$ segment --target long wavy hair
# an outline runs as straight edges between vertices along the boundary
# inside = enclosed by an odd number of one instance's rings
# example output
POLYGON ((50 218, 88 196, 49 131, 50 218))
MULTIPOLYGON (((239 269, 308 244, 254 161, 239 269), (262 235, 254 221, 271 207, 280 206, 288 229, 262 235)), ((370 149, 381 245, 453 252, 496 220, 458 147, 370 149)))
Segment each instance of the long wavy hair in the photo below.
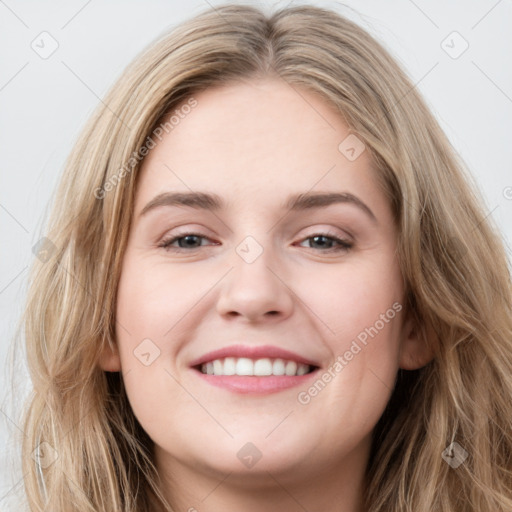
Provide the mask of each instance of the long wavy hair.
POLYGON ((131 411, 120 374, 101 371, 97 360, 104 347, 116 341, 115 311, 117 287, 131 219, 142 154, 153 132, 179 104, 210 87, 258 77, 273 77, 318 94, 336 108, 348 126, 366 145, 380 185, 390 203, 398 229, 398 259, 406 287, 405 306, 435 356, 430 363, 415 371, 399 370, 388 406, 375 428, 365 483, 365 510, 369 512, 510 512, 512 508, 512 299, 510 268, 499 231, 488 216, 468 171, 409 77, 387 50, 360 26, 334 11, 305 4, 266 14, 253 6, 226 4, 192 18, 159 39, 139 55, 116 82, 88 122, 67 161, 46 227, 43 257, 33 259, 24 322, 27 356, 33 387, 24 419, 23 468, 26 494, 31 511, 102 512, 143 512, 172 509, 165 501, 153 457, 153 445, 131 411), (457 468, 447 462, 456 453, 466 455, 457 468))

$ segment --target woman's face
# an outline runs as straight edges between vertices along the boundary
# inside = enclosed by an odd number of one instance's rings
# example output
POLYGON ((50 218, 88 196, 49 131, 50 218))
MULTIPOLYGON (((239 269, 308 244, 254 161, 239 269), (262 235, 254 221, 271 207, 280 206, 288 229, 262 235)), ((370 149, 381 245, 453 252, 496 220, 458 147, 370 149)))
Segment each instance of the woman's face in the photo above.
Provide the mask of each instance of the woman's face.
POLYGON ((154 442, 158 464, 175 475, 185 467, 197 472, 255 476, 269 471, 283 482, 307 474, 324 474, 338 467, 356 475, 366 464, 372 431, 390 398, 398 368, 414 369, 426 362, 414 329, 403 315, 403 282, 395 253, 397 234, 389 205, 374 178, 369 152, 348 130, 338 113, 315 94, 272 78, 213 88, 196 95, 193 108, 179 108, 171 130, 153 138, 155 144, 144 161, 136 196, 134 217, 122 267, 117 304, 117 353, 104 352, 100 365, 106 370, 121 371, 134 414, 154 442))

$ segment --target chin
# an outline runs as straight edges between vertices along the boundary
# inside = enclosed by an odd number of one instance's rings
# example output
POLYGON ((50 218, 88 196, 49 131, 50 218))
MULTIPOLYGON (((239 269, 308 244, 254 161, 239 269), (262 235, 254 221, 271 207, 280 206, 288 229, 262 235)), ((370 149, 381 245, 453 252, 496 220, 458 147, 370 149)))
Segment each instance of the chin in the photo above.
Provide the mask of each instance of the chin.
POLYGON ((263 434, 261 430, 248 428, 245 432, 238 431, 232 440, 226 437, 225 442, 212 443, 209 448, 196 455, 203 464, 222 473, 233 473, 241 476, 254 475, 260 475, 268 477, 269 472, 273 474, 285 473, 293 470, 309 456, 309 451, 305 444, 304 439, 290 437, 289 432, 283 431, 283 435, 279 436, 274 431, 266 440, 265 438, 271 430, 265 430, 263 434), (211 447, 214 443, 215 449, 211 447))

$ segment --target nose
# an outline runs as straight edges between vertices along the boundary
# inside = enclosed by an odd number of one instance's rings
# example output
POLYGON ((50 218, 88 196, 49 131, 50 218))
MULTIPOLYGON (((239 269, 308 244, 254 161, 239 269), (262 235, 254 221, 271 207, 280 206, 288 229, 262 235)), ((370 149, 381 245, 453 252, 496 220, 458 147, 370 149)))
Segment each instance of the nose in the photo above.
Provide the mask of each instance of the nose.
POLYGON ((291 315, 294 303, 294 295, 286 278, 276 269, 275 260, 271 259, 270 250, 265 250, 255 261, 248 263, 237 255, 234 261, 234 268, 221 283, 221 289, 217 304, 217 310, 220 315, 226 318, 238 317, 250 323, 268 322, 270 320, 281 321, 291 315))

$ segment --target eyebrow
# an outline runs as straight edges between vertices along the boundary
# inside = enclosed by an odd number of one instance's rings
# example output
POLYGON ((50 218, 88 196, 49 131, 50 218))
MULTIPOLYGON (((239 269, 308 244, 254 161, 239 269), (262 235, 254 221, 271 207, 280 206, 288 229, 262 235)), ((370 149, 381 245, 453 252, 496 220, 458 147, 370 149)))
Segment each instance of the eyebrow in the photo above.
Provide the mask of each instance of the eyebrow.
MULTIPOLYGON (((348 192, 334 193, 318 193, 302 193, 290 196, 282 206, 283 209, 294 211, 300 211, 318 208, 324 208, 334 204, 343 203, 353 204, 363 211, 371 218, 373 222, 377 223, 377 218, 369 207, 360 199, 356 196, 348 192)), ((150 211, 165 206, 186 206, 194 208, 215 211, 221 210, 224 206, 224 202, 221 197, 216 194, 201 192, 166 192, 158 195, 148 202, 139 214, 139 218, 145 215, 150 211)))

